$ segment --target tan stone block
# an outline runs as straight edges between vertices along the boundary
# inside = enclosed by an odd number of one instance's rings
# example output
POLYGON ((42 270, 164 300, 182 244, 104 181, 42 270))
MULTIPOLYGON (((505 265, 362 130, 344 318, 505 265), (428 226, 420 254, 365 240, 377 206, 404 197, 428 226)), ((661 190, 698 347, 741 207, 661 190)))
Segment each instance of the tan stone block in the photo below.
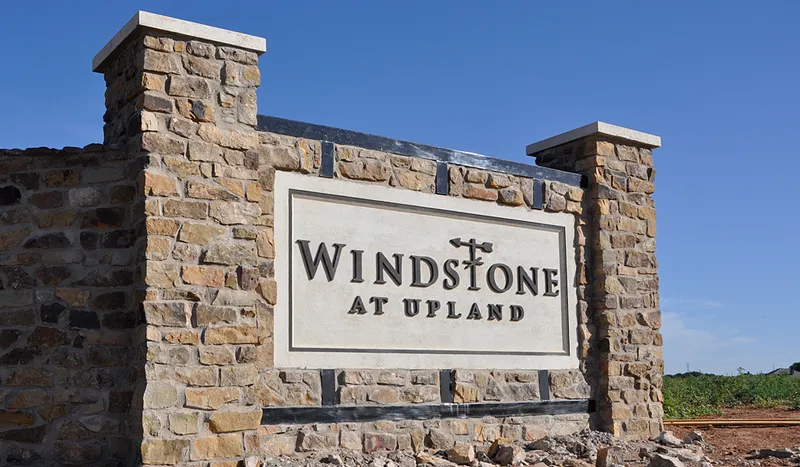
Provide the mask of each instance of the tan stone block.
POLYGON ((255 407, 247 410, 225 411, 215 411, 210 417, 208 421, 210 430, 215 433, 221 433, 251 430, 257 429, 260 425, 262 414, 262 409, 255 407))
POLYGON ((172 344, 176 344, 195 345, 199 344, 199 333, 195 331, 174 331, 168 333, 164 336, 164 340, 172 344))
POLYGON ((255 384, 258 380, 258 371, 253 364, 244 364, 240 365, 220 368, 220 384, 223 386, 247 386, 255 384))
POLYGON ((247 182, 246 195, 246 200, 253 202, 260 202, 262 194, 262 189, 260 183, 256 182, 247 182))
POLYGON ((146 195, 159 196, 174 196, 178 195, 177 184, 177 179, 169 175, 156 173, 149 170, 144 172, 144 189, 146 195))
POLYGON ((198 261, 201 253, 201 248, 197 245, 182 243, 176 243, 173 249, 172 258, 178 261, 182 261, 186 262, 193 261, 191 262, 198 261))
POLYGON ((239 325, 237 326, 228 326, 210 327, 206 329, 203 339, 204 343, 208 345, 231 344, 258 344, 258 330, 255 326, 249 325, 239 325))
POLYGON ((216 178, 215 181, 224 187, 232 193, 239 197, 245 197, 245 191, 243 185, 243 181, 239 180, 227 178, 216 178))
POLYGON ((468 169, 465 175, 465 180, 468 182, 473 183, 486 184, 489 174, 485 171, 477 169, 468 169))
POLYGON ((166 76, 150 73, 146 72, 142 73, 141 86, 143 90, 150 91, 165 92, 166 80, 166 76))
POLYGON ((488 179, 486 183, 487 186, 493 188, 503 188, 507 187, 511 185, 511 180, 508 176, 504 175, 496 174, 489 174, 488 179))
POLYGON ((359 432, 349 431, 342 431, 340 434, 340 448, 353 451, 362 451, 362 436, 359 432))
POLYGON ((260 208, 257 204, 240 202, 212 201, 210 208, 210 216, 221 224, 228 225, 254 224, 261 212, 260 208))
POLYGON ((173 433, 178 435, 195 434, 199 432, 199 426, 200 414, 197 412, 180 412, 176 413, 171 413, 168 415, 169 423, 169 428, 173 433))
POLYGON ((198 136, 205 141, 211 143, 228 148, 241 150, 254 149, 258 148, 258 134, 254 131, 247 132, 243 131, 228 129, 222 129, 211 123, 202 123, 198 131, 198 136))
POLYGON ((189 445, 189 441, 184 439, 174 439, 170 440, 158 439, 147 439, 142 442, 141 450, 143 464, 165 464, 174 465, 183 462, 186 450, 189 445))
POLYGON ((142 148, 145 152, 156 153, 162 155, 184 155, 186 143, 181 140, 173 138, 165 134, 154 132, 142 133, 142 148))
POLYGON ((247 453, 251 452, 269 458, 275 458, 281 456, 289 456, 295 453, 297 438, 295 434, 264 435, 259 432, 259 434, 245 433, 245 446, 247 453))
POLYGON ((217 238, 225 233, 225 230, 217 226, 206 224, 194 223, 186 222, 182 227, 178 237, 178 241, 203 245, 207 245, 217 238))
POLYGON ((172 219, 148 217, 145 221, 145 230, 148 235, 158 235, 173 236, 177 233, 180 223, 172 219))
POLYGON ((160 52, 150 49, 145 49, 143 59, 143 70, 168 74, 181 72, 181 67, 177 56, 175 56, 169 53, 160 52))
POLYGON ((169 258, 172 248, 172 242, 170 238, 164 237, 148 236, 146 242, 145 257, 150 260, 159 261, 167 260, 169 258))
POLYGON ((209 388, 199 389, 187 388, 185 392, 186 400, 185 405, 186 407, 215 410, 227 403, 238 402, 240 398, 240 390, 237 388, 209 388))
POLYGON ((178 400, 178 392, 175 386, 171 383, 166 382, 148 381, 144 394, 143 407, 147 409, 159 409, 177 406, 178 400))
POLYGON ((468 198, 484 200, 489 201, 496 201, 498 197, 498 194, 496 190, 484 188, 485 187, 469 184, 464 186, 462 193, 464 197, 468 198))
POLYGON ((175 380, 191 386, 203 386, 208 387, 217 385, 217 368, 201 367, 199 368, 175 368, 175 380))
POLYGON ((259 284, 257 290, 260 295, 270 304, 273 305, 277 303, 277 284, 275 280, 263 278, 259 280, 259 284))
POLYGON ((207 219, 209 206, 206 201, 180 201, 171 199, 164 202, 164 215, 168 217, 180 217, 196 219, 207 219))
POLYGON ((202 266, 183 266, 181 274, 184 283, 195 285, 215 287, 220 287, 224 284, 225 273, 224 269, 216 267, 202 266))
POLYGON ((235 357, 232 351, 225 347, 215 346, 211 346, 209 347, 204 347, 200 349, 199 354, 200 363, 207 365, 227 365, 234 364, 236 361, 235 357))
POLYGON ((265 258, 274 258, 275 255, 273 229, 268 228, 258 230, 256 238, 256 244, 258 256, 265 258))
POLYGON ((502 204, 514 206, 521 206, 524 202, 523 196, 520 190, 515 187, 502 188, 504 189, 499 190, 499 197, 498 201, 502 204))
POLYGON ((241 434, 228 434, 226 435, 212 436, 197 438, 192 441, 192 447, 190 456, 191 460, 206 460, 220 458, 229 458, 243 455, 243 440, 241 434))
POLYGON ((237 195, 217 184, 209 181, 195 181, 191 180, 187 182, 187 196, 196 199, 219 200, 237 200, 241 199, 237 195))
POLYGON ((188 304, 181 302, 147 302, 143 304, 146 322, 151 325, 161 326, 190 327, 190 313, 188 308, 188 304))
POLYGON ((640 219, 651 220, 656 220, 656 212, 654 208, 646 207, 638 207, 638 216, 640 219))
POLYGON ((195 307, 195 315, 198 326, 223 323, 235 323, 237 320, 238 313, 236 308, 211 306, 206 304, 198 303, 195 307))
POLYGON ((432 192, 435 182, 435 177, 421 172, 401 172, 395 174, 392 180, 395 182, 394 185, 415 191, 426 192, 432 192))
POLYGON ((392 404, 400 402, 400 395, 398 390, 393 388, 381 388, 383 387, 375 389, 368 394, 368 400, 374 402, 381 404, 392 404))
POLYGON ((180 177, 199 176, 200 172, 199 164, 187 161, 184 157, 164 156, 163 159, 164 165, 173 172, 180 177))

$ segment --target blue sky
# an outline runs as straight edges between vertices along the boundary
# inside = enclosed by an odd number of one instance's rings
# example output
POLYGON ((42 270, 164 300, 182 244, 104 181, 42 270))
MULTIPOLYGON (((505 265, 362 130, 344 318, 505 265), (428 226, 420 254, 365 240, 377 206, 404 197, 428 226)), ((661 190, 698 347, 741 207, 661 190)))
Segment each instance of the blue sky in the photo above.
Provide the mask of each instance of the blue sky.
POLYGON ((800 30, 797 26, 800 3, 787 1, 755 2, 531 2, 415 1, 393 2, 151 1, 47 1, 4 4, 0 27, 4 58, 0 82, 5 110, 0 115, 0 147, 79 146, 102 140, 103 76, 91 73, 91 58, 138 8, 268 38, 268 53, 261 58, 262 85, 259 91, 259 113, 313 122, 527 162, 525 145, 598 119, 660 135, 664 145, 654 153, 657 171, 658 247, 667 373, 695 369, 732 374, 739 367, 762 372, 800 360, 800 320, 795 293, 800 289, 797 209, 800 135, 800 30))

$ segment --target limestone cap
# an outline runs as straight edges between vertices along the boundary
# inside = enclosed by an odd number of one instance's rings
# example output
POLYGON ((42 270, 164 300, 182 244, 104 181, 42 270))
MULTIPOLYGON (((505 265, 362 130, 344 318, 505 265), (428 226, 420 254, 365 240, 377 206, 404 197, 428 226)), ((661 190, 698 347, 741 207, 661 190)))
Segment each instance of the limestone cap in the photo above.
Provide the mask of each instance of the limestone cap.
POLYGON ((210 41, 216 44, 227 45, 251 51, 260 55, 266 51, 266 39, 264 38, 210 26, 143 11, 137 11, 133 16, 96 55, 92 61, 92 71, 101 72, 105 62, 127 38, 140 28, 160 31, 182 36, 210 41))
POLYGON ((599 121, 587 125, 546 139, 526 146, 526 154, 530 155, 589 136, 596 135, 606 136, 631 142, 639 146, 651 149, 661 147, 661 138, 658 136, 611 124, 599 121))

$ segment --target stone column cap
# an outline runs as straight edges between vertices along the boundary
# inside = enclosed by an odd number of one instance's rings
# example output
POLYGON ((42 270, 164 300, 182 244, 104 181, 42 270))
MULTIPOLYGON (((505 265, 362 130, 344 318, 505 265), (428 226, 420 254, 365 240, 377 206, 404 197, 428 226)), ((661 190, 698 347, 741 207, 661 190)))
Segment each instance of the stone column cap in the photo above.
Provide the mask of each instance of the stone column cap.
POLYGON ((132 33, 140 28, 144 28, 207 41, 222 45, 227 45, 255 52, 260 55, 266 51, 266 38, 254 36, 210 26, 143 11, 138 11, 100 51, 92 60, 92 71, 100 72, 104 63, 114 52, 132 33))
POLYGON ((633 143, 637 146, 651 149, 661 147, 661 138, 658 136, 611 124, 599 121, 597 121, 581 127, 546 139, 526 146, 526 155, 532 155, 557 146, 590 136, 597 135, 610 137, 627 141, 633 143))

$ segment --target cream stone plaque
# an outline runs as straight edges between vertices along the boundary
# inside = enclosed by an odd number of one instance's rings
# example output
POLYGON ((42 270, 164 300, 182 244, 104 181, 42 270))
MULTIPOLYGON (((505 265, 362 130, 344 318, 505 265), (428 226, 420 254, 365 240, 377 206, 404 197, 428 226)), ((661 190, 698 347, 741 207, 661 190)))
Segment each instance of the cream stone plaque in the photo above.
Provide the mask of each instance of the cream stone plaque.
POLYGON ((574 216, 501 206, 492 203, 353 182, 278 172, 275 184, 275 265, 279 297, 274 316, 275 367, 320 368, 441 368, 556 369, 577 367, 574 216))

